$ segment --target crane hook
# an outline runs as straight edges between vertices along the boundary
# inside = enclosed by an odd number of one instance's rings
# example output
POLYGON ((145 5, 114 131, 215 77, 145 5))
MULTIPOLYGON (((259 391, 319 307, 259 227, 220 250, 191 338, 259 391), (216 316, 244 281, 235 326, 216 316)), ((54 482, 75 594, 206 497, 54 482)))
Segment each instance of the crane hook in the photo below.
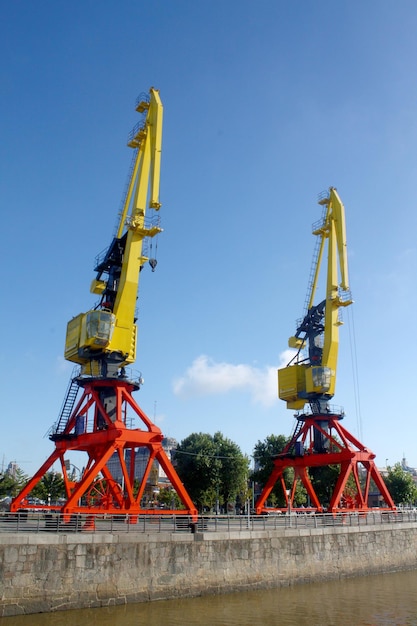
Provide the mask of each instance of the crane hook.
POLYGON ((151 258, 150 260, 149 258, 149 263, 152 269, 152 272, 154 272, 156 268, 157 264, 157 260, 155 258, 151 258))

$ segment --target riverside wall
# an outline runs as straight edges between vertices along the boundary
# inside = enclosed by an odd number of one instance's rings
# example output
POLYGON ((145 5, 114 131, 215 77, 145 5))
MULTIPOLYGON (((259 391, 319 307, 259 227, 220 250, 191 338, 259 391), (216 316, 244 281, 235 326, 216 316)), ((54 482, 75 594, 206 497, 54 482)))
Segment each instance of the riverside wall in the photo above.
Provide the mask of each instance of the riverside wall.
POLYGON ((221 533, 147 534, 143 533, 111 534, 88 533, 58 534, 53 533, 0 535, 0 616, 6 616, 80 608, 97 607, 128 603, 257 589, 399 570, 417 567, 417 522, 398 525, 312 529, 289 529, 221 533))

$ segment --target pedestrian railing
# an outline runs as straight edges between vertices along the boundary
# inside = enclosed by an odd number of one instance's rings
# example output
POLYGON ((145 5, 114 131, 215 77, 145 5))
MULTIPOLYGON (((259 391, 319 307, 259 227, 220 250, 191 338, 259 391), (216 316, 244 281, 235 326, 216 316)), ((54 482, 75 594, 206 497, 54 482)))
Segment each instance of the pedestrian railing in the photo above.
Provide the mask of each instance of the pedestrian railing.
POLYGON ((196 518, 185 515, 103 515, 83 514, 67 515, 56 512, 32 511, 6 512, 0 513, 0 535, 7 533, 42 533, 46 532, 61 533, 91 532, 96 533, 198 533, 276 530, 311 528, 309 529, 324 528, 362 526, 389 524, 400 524, 408 522, 417 522, 417 511, 411 510, 387 511, 372 510, 365 513, 347 513, 325 514, 303 513, 256 515, 200 515, 196 518))

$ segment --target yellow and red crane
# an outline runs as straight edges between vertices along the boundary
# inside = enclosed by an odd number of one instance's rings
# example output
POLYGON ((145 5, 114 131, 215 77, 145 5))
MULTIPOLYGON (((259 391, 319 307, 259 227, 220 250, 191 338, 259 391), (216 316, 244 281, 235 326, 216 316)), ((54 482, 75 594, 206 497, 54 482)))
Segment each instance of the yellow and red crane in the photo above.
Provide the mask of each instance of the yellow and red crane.
POLYGON ((163 434, 138 405, 132 395, 142 384, 141 376, 132 375, 127 368, 135 362, 137 337, 136 308, 140 273, 147 262, 155 269, 156 259, 148 255, 152 240, 161 230, 159 216, 159 192, 162 138, 163 107, 158 90, 151 88, 148 94, 142 94, 135 105, 141 119, 129 136, 128 145, 135 150, 116 234, 106 250, 97 260, 95 267, 96 275, 91 285, 91 292, 99 296, 99 301, 91 310, 77 315, 68 322, 65 346, 65 359, 76 364, 77 372, 72 378, 58 419, 49 434, 56 448, 11 504, 11 511, 31 508, 28 499, 32 490, 52 467, 59 461, 65 485, 65 498, 61 504, 37 504, 36 508, 53 509, 65 514, 90 513, 131 514, 133 520, 139 514, 183 514, 196 515, 197 511, 163 447, 163 434), (155 462, 159 465, 182 504, 179 508, 156 509, 144 503, 144 492, 155 462), (70 452, 85 453, 85 465, 76 481, 68 456, 70 452), (137 471, 136 460, 140 452, 145 452, 145 465, 139 477, 137 471), (132 428, 132 422, 139 422, 141 428, 132 428), (121 480, 115 477, 114 467, 121 476, 121 480))
POLYGON ((293 434, 283 451, 273 459, 273 469, 256 504, 257 513, 267 512, 266 502, 276 484, 281 485, 286 503, 286 510, 297 508, 295 502, 297 484, 301 483, 307 492, 310 508, 318 512, 367 511, 371 486, 379 491, 381 508, 394 510, 395 506, 374 460, 375 455, 340 424, 345 414, 329 404, 335 393, 339 340, 339 328, 342 324, 341 309, 353 304, 349 286, 345 216, 344 206, 335 188, 331 188, 319 197, 319 204, 323 206, 323 214, 319 222, 313 225, 313 233, 317 238, 314 258, 304 315, 297 325, 296 334, 289 339, 289 347, 296 351, 287 366, 278 370, 278 397, 285 401, 289 409, 295 410, 296 425, 293 434), (312 478, 316 470, 325 467, 336 467, 340 471, 328 502, 319 497, 312 478), (315 304, 319 283, 320 271, 327 246, 327 271, 324 297, 315 304), (288 473, 292 478, 288 484, 288 473))

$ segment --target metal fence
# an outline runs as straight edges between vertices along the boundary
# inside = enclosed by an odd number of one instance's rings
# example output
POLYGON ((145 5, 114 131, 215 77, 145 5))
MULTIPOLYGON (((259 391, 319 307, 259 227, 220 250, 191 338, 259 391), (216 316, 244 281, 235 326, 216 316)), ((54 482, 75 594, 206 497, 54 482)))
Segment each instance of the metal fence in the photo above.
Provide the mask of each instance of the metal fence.
POLYGON ((79 532, 108 533, 176 533, 258 531, 311 528, 309 529, 357 526, 366 526, 386 524, 400 524, 408 522, 417 522, 417 510, 402 510, 395 512, 373 510, 366 513, 311 514, 305 513, 298 513, 275 515, 242 515, 238 516, 222 515, 208 515, 200 516, 196 519, 188 516, 154 515, 108 515, 93 515, 79 514, 71 516, 50 512, 21 511, 17 513, 0 513, 0 534, 11 533, 41 533, 48 532, 65 534, 79 532))

